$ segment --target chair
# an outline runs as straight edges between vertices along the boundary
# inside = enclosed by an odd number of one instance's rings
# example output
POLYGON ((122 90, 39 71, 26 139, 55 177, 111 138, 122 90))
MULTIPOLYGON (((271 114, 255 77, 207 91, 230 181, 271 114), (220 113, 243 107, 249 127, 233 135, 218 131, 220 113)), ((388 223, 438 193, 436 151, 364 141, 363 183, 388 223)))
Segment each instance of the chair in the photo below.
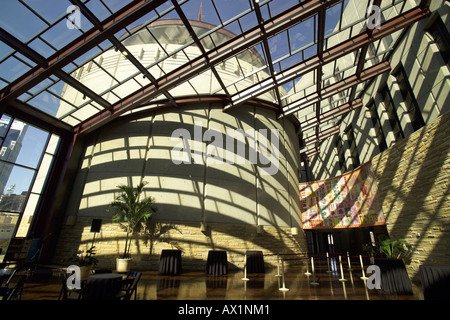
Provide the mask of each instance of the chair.
POLYGON ((13 287, 6 286, 0 287, 0 296, 2 296, 3 300, 20 300, 21 298, 22 293, 25 280, 26 280, 27 276, 23 275, 22 275, 18 277, 18 281, 16 283, 13 287))
POLYGON ((67 283, 68 275, 65 271, 61 270, 60 273, 60 278, 62 282, 62 285, 58 299, 59 300, 80 300, 82 297, 82 289, 70 289, 67 287, 67 283))
POLYGON ((134 292, 134 300, 136 300, 137 294, 137 285, 140 279, 142 274, 139 272, 133 271, 129 271, 126 278, 122 283, 122 289, 121 298, 124 300, 130 300, 130 299, 134 292))
POLYGON ((41 269, 37 269, 39 257, 40 257, 41 251, 43 244, 43 240, 39 238, 29 240, 31 241, 25 258, 12 259, 11 261, 7 261, 4 265, 9 265, 13 264, 18 271, 24 271, 28 272, 31 276, 35 276, 40 277, 44 275, 48 277, 52 274, 49 270, 41 269))
POLYGON ((16 269, 10 269, 6 268, 8 269, 0 269, 0 286, 3 285, 3 281, 6 279, 5 287, 6 286, 8 286, 11 280, 14 276, 17 271, 16 269))

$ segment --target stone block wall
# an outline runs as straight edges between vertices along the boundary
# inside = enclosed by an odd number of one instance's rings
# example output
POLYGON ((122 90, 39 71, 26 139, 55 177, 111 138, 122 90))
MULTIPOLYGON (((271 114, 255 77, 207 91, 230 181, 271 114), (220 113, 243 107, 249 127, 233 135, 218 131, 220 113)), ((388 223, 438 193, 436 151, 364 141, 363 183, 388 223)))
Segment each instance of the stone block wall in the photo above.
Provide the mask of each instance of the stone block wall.
POLYGON ((407 138, 400 141, 390 148, 372 159, 372 166, 377 176, 380 200, 382 204, 390 237, 394 239, 406 239, 415 249, 407 268, 411 278, 418 280, 419 265, 450 265, 450 179, 450 113, 448 112, 436 120, 412 134, 407 138))
MULTIPOLYGON (((297 235, 292 235, 291 228, 284 228, 265 226, 262 233, 257 233, 257 227, 253 225, 215 223, 206 225, 206 230, 202 233, 199 223, 183 223, 166 222, 176 227, 154 241, 152 247, 144 235, 136 235, 132 241, 131 248, 132 261, 131 268, 135 270, 148 270, 157 271, 161 250, 166 249, 182 249, 182 271, 204 271, 209 250, 226 250, 229 264, 230 271, 242 270, 245 252, 249 250, 260 250, 269 255, 264 257, 265 265, 269 269, 277 265, 277 253, 307 253, 306 237, 300 229, 297 235)), ((70 265, 70 256, 79 250, 86 250, 92 245, 94 234, 90 232, 92 218, 84 217, 78 217, 74 225, 66 225, 62 227, 60 239, 57 245, 53 263, 60 265, 70 265)), ((95 235, 94 245, 97 251, 98 269, 115 269, 115 258, 123 253, 126 235, 118 223, 112 223, 110 219, 103 219, 101 231, 95 235)), ((290 263, 303 263, 300 261, 290 261, 290 263)))

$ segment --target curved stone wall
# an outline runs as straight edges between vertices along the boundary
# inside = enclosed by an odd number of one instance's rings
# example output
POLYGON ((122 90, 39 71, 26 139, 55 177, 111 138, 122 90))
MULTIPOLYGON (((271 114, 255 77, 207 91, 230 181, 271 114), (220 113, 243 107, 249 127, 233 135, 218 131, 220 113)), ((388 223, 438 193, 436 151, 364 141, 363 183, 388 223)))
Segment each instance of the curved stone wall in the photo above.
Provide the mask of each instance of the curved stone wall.
MULTIPOLYGON (((300 155, 296 121, 286 116, 279 120, 274 110, 250 105, 241 105, 223 112, 224 105, 220 102, 224 93, 212 71, 206 71, 168 91, 182 107, 154 109, 156 103, 167 98, 162 95, 89 134, 86 138, 85 149, 67 206, 65 223, 61 232, 54 259, 58 263, 62 263, 79 249, 87 249, 91 244, 90 222, 94 219, 103 219, 102 228, 96 239, 96 247, 101 266, 112 267, 115 258, 123 250, 125 235, 118 224, 111 223, 111 214, 106 211, 107 206, 119 193, 118 185, 146 182, 145 195, 154 197, 159 209, 153 221, 174 225, 179 232, 166 233, 164 241, 151 242, 150 257, 145 239, 139 238, 132 242, 131 252, 140 269, 152 268, 148 261, 158 262, 151 254, 159 254, 161 249, 178 245, 189 262, 202 266, 208 249, 221 248, 231 253, 230 262, 241 265, 243 255, 247 249, 259 249, 273 253, 304 251, 304 235, 291 234, 291 228, 301 226, 298 186, 300 155), (199 101, 194 104, 182 104, 192 97, 199 101), (201 102, 206 96, 219 103, 201 102)), ((190 38, 181 21, 165 20, 150 26, 152 36, 144 29, 122 43, 157 79, 200 55, 200 49, 194 44, 189 45, 190 38)), ((71 74, 112 104, 150 82, 136 71, 137 70, 122 52, 111 49, 71 74)), ((255 46, 214 66, 230 95, 268 77, 267 67, 255 46)), ((89 102, 79 92, 66 85, 58 116, 67 115, 63 120, 73 124, 91 117, 100 106, 90 101, 92 115, 87 107, 68 115, 72 108, 89 102)), ((221 30, 202 40, 205 47, 210 49, 209 39, 217 45, 234 36, 226 30, 221 30)), ((270 91, 257 97, 269 106, 276 99, 270 91)), ((213 26, 200 22, 194 22, 196 32, 208 32, 213 26)))
POLYGON ((145 192, 156 199, 159 209, 154 219, 176 221, 237 223, 286 227, 300 227, 300 217, 298 189, 299 144, 294 124, 286 119, 277 120, 273 111, 251 106, 243 106, 224 114, 221 104, 203 106, 192 106, 153 113, 138 119, 125 119, 101 129, 93 135, 88 143, 69 208, 68 215, 106 217, 111 215, 104 210, 118 192, 117 185, 131 183, 135 185, 142 181, 148 182, 145 192))
POLYGON ((290 232, 292 227, 301 228, 301 222, 298 183, 299 144, 295 125, 287 118, 277 119, 274 111, 248 105, 223 113, 221 104, 205 104, 151 112, 132 118, 126 116, 88 136, 84 153, 67 208, 66 217, 56 251, 55 262, 63 263, 78 249, 86 249, 91 245, 93 236, 89 228, 93 219, 102 219, 102 227, 95 244, 100 266, 113 268, 114 258, 122 252, 125 241, 125 234, 117 223, 111 223, 111 214, 106 211, 107 205, 119 194, 117 185, 127 183, 137 184, 142 181, 146 181, 145 195, 154 197, 159 209, 153 220, 177 227, 150 246, 143 237, 137 237, 132 243, 131 249, 136 269, 156 269, 160 250, 175 246, 181 249, 187 265, 195 269, 202 269, 209 249, 228 250, 231 264, 241 266, 245 250, 261 249, 266 253, 296 253, 305 251, 305 236, 290 232), (261 135, 252 136, 254 130, 261 135), (201 139, 194 139, 200 133, 201 139), (202 222, 206 229, 201 230, 202 222))

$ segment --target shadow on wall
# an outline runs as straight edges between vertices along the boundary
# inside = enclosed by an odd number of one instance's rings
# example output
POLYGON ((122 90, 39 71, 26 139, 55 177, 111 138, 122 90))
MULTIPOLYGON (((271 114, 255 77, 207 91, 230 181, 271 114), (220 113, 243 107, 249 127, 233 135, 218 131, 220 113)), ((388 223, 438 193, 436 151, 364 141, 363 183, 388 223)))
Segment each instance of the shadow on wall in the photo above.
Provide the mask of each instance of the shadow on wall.
MULTIPOLYGON (((279 253, 290 254, 307 253, 303 234, 291 235, 288 230, 272 227, 266 227, 262 233, 258 233, 256 226, 237 224, 224 224, 220 223, 208 224, 205 232, 201 232, 199 223, 167 222, 176 228, 171 230, 161 238, 154 242, 152 248, 146 235, 138 234, 133 236, 131 244, 132 268, 139 270, 157 270, 158 268, 160 254, 162 249, 177 249, 182 251, 183 269, 187 271, 204 269, 209 250, 226 250, 230 269, 243 269, 244 254, 248 250, 262 250, 264 254, 279 253)), ((106 219, 99 233, 95 234, 89 232, 92 218, 79 218, 74 226, 63 226, 56 254, 52 262, 62 265, 69 265, 72 254, 80 250, 84 251, 94 245, 97 251, 98 269, 115 269, 115 259, 122 253, 125 242, 125 233, 118 224, 106 219)), ((277 262, 277 256, 265 256, 264 261, 269 268, 275 266, 277 262)), ((299 264, 303 261, 289 261, 289 264, 299 264)))
POLYGON ((411 258, 411 263, 408 267, 410 274, 413 278, 418 279, 418 269, 420 265, 450 265, 450 258, 448 254, 448 245, 450 238, 448 231, 450 223, 449 212, 449 199, 450 192, 448 183, 449 179, 450 123, 450 113, 447 113, 434 122, 420 129, 373 159, 373 164, 379 183, 380 199, 383 205, 389 233, 392 238, 397 239, 404 238, 414 246, 414 252, 411 258))
MULTIPOLYGON (((443 115, 450 111, 450 97, 448 93, 448 83, 449 76, 440 77, 438 73, 448 74, 448 66, 441 56, 438 50, 433 50, 430 45, 424 46, 419 45, 415 46, 404 45, 399 55, 402 57, 402 63, 405 69, 410 71, 408 75, 408 81, 411 86, 425 122, 426 123, 433 121, 440 115, 443 115), (416 48, 424 48, 423 52, 417 52, 416 48), (413 71, 418 65, 420 68, 417 72, 413 71)), ((408 32, 403 41, 407 44, 409 43, 420 44, 426 41, 430 41, 427 35, 420 32, 408 32)), ((429 19, 418 22, 415 29, 419 30, 423 30, 428 23, 429 19)), ((447 9, 443 8, 441 15, 445 15, 448 10, 448 6, 447 9)), ((431 42, 433 46, 436 44, 431 42)))
MULTIPOLYGON (((298 159, 298 142, 294 126, 286 120, 276 121, 274 112, 250 107, 238 112, 223 114, 220 105, 208 108, 191 108, 160 114, 155 113, 138 119, 126 118, 91 136, 75 184, 66 215, 77 216, 79 221, 95 218, 111 219, 105 208, 119 193, 117 185, 131 183, 135 185, 142 181, 150 182, 145 189, 145 196, 155 197, 159 211, 154 215, 155 221, 167 221, 180 226, 195 222, 197 230, 201 221, 214 226, 226 225, 219 228, 224 235, 223 243, 216 243, 217 233, 213 230, 211 236, 187 234, 185 230, 173 239, 195 260, 195 246, 199 245, 198 237, 207 238, 207 242, 200 241, 202 246, 210 248, 215 247, 242 253, 247 249, 259 246, 268 250, 295 252, 301 251, 302 239, 294 239, 284 230, 275 227, 273 234, 266 233, 258 238, 249 236, 249 231, 235 232, 236 228, 256 228, 255 224, 279 227, 299 226, 299 209, 297 167, 298 159), (223 133, 229 130, 256 128, 279 129, 279 145, 268 141, 264 147, 268 148, 267 158, 258 157, 259 163, 249 163, 249 154, 259 155, 261 144, 254 145, 250 137, 243 145, 238 139, 233 140, 234 151, 244 145, 247 159, 246 163, 238 163, 241 159, 235 158, 235 164, 216 164, 208 165, 191 163, 175 165, 171 160, 173 148, 180 145, 181 138, 170 139, 175 129, 186 129, 193 137, 197 129, 194 125, 197 121, 202 122, 202 133, 211 128, 223 133), (269 164, 265 161, 273 154, 279 154, 278 171, 273 175, 263 175, 260 168, 269 164), (258 243, 252 244, 245 242, 250 238, 258 243), (284 238, 289 238, 289 244, 284 243, 284 238)), ((76 247, 80 244, 89 244, 88 235, 89 222, 65 228, 60 237, 55 259, 61 260, 65 247, 76 247)), ((110 257, 121 251, 120 247, 125 236, 112 225, 107 227, 100 237, 98 251, 99 256, 110 257), (105 242, 105 247, 101 249, 100 244, 105 242)), ((195 141, 186 141, 193 158, 200 152, 195 141)), ((139 242, 134 253, 149 255, 149 249, 139 242)), ((223 134, 221 143, 225 146, 228 140, 223 134)), ((204 151, 209 141, 200 141, 204 151)), ((220 148, 214 148, 213 152, 221 152, 220 148)))

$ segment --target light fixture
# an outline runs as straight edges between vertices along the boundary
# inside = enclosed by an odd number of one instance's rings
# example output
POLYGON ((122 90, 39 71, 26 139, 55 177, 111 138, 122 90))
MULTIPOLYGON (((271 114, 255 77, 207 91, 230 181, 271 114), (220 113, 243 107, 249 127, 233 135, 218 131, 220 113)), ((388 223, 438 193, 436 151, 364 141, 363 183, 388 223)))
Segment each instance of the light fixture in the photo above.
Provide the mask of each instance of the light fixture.
POLYGON ((262 225, 257 225, 257 231, 256 229, 257 233, 258 234, 262 234, 264 231, 264 226, 262 225))
POLYGON ((298 228, 296 227, 292 227, 291 230, 291 234, 294 235, 298 235, 298 228))
POLYGON ((207 225, 205 224, 207 223, 201 222, 200 229, 201 232, 206 232, 207 225))

